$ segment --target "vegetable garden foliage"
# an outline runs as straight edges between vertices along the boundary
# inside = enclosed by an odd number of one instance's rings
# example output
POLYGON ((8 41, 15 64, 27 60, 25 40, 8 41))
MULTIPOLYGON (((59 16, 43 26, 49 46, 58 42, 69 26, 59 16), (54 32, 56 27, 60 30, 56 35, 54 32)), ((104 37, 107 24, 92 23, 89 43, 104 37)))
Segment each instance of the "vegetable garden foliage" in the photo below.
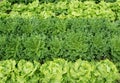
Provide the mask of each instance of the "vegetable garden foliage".
MULTIPOLYGON (((32 1, 34 2, 27 4, 29 5, 21 4, 12 4, 7 1, 4 1, 0 2, 0 15, 4 15, 6 16, 19 14, 17 15, 36 15, 42 18, 56 17, 61 18, 73 18, 75 17, 82 18, 80 17, 85 18, 107 18, 107 19, 112 21, 117 20, 119 20, 120 18, 120 2, 119 0, 114 3, 107 3, 103 1, 102 1, 98 4, 94 3, 96 2, 90 1, 83 2, 76 0, 64 1, 60 1, 56 3, 42 3, 42 5, 39 1, 35 0, 37 1, 32 1)), ((21 0, 17 0, 15 1, 19 1, 21 0)), ((29 0, 24 0, 27 1, 29 0)))
POLYGON ((29 60, 34 60, 41 61, 43 62, 47 60, 51 60, 54 58, 63 58, 69 60, 74 61, 79 58, 90 61, 93 60, 101 60, 107 58, 111 60, 116 63, 120 66, 120 25, 120 21, 112 22, 109 21, 105 19, 82 19, 78 18, 70 19, 61 19, 55 18, 41 19, 35 16, 31 17, 23 16, 25 17, 17 16, 2 18, 0 20, 0 60, 9 59, 13 59, 18 60, 22 59, 29 60))
POLYGON ((99 62, 93 63, 95 62, 90 62, 81 60, 79 59, 74 62, 75 63, 65 61, 64 59, 55 59, 52 61, 48 61, 45 63, 41 65, 37 62, 36 61, 30 62, 25 60, 21 60, 17 62, 14 60, 6 60, 0 61, 0 82, 3 83, 38 83, 38 82, 41 83, 74 83, 72 82, 79 83, 114 83, 118 78, 118 71, 116 67, 113 63, 108 60, 103 60, 99 62))
POLYGON ((74 83, 72 82, 79 83, 114 83, 115 80, 120 78, 118 78, 118 71, 120 72, 120 0, 114 1, 116 0, 95 0, 91 1, 83 0, 2 0, 0 3, 0 61, 0 83, 21 83, 19 82, 26 83, 38 83, 36 82, 45 83, 74 83), (95 63, 96 62, 86 62, 89 61, 94 61, 103 60, 99 62, 95 63), (119 70, 116 69, 115 65, 117 66, 119 70), (115 2, 113 3, 105 3, 107 2, 115 2), (64 58, 62 59, 54 59, 56 58, 64 58), (104 60, 105 58, 110 60, 104 60), (82 61, 86 59, 88 61, 82 61), (72 62, 66 62, 70 60, 72 62), (38 64, 42 62, 42 65, 38 64), (81 58, 82 60, 78 59, 81 58), (54 61, 47 61, 52 60, 54 61), (111 60, 112 62, 108 61, 111 60), (31 62, 28 61, 33 61, 31 62))
MULTIPOLYGON (((35 1, 39 1, 40 3, 56 3, 61 1, 73 1, 73 0, 5 0, 8 1, 13 4, 15 3, 25 3, 26 4, 30 3, 35 1)), ((76 1, 81 1, 81 2, 84 2, 84 1, 94 1, 94 2, 98 3, 102 1, 105 1, 105 2, 116 2, 117 0, 76 0, 76 1)), ((75 0, 74 1, 75 1, 75 0)))

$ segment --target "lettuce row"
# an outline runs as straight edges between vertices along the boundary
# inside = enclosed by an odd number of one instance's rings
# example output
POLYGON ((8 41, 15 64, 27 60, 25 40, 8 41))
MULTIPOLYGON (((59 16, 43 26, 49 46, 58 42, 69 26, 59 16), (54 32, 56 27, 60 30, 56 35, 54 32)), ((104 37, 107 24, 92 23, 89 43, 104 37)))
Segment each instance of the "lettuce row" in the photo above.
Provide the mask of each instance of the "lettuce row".
POLYGON ((103 1, 102 1, 98 4, 95 3, 91 1, 88 1, 84 2, 84 3, 77 0, 65 1, 61 1, 57 3, 44 3, 40 4, 37 0, 33 2, 28 4, 29 5, 21 4, 16 4, 10 5, 12 4, 6 1, 1 2, 0 5, 0 16, 7 16, 8 18, 9 14, 11 16, 15 16, 16 14, 22 16, 34 16, 36 15, 40 17, 41 18, 57 17, 62 19, 69 18, 79 17, 80 18, 105 18, 111 21, 118 20, 120 19, 120 10, 119 12, 120 8, 120 1, 118 1, 114 3, 107 3, 103 1))
MULTIPOLYGON (((19 0, 20 1, 16 0, 5 0, 8 1, 13 4, 17 3, 21 3, 28 4, 33 2, 37 0, 19 0)), ((73 1, 71 0, 38 0, 40 3, 57 3, 61 1, 73 1)), ((82 2, 89 1, 93 1, 97 3, 102 2, 100 1, 111 2, 116 2, 118 0, 77 0, 82 2)))
POLYGON ((67 83, 67 82, 71 83, 75 82, 76 83, 113 83, 117 78, 118 80, 118 70, 117 70, 115 65, 110 61, 108 59, 100 61, 101 62, 92 62, 84 61, 80 59, 79 59, 75 62, 70 62, 66 61, 63 59, 55 59, 52 61, 48 61, 45 63, 41 65, 40 64, 40 63, 35 61, 31 62, 24 60, 17 61, 13 60, 6 60, 0 61, 0 82, 3 83, 31 83, 38 83, 36 82, 45 83, 67 83))

